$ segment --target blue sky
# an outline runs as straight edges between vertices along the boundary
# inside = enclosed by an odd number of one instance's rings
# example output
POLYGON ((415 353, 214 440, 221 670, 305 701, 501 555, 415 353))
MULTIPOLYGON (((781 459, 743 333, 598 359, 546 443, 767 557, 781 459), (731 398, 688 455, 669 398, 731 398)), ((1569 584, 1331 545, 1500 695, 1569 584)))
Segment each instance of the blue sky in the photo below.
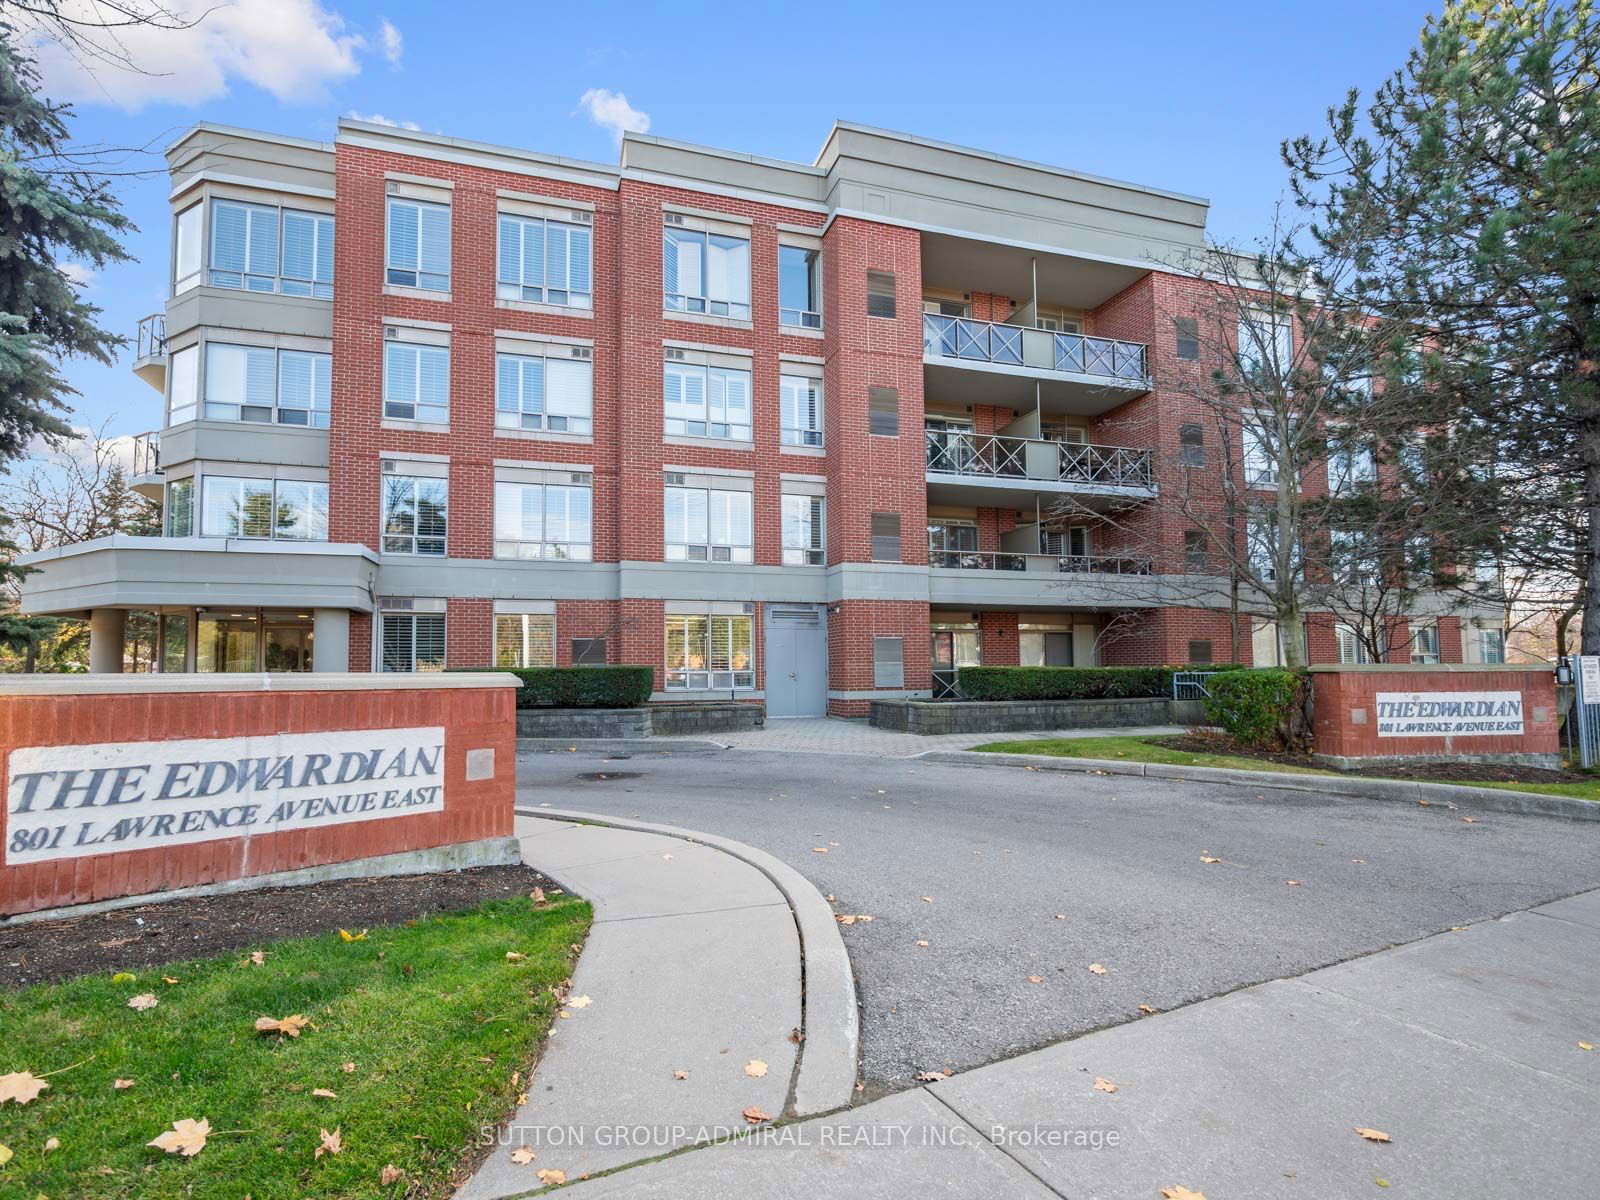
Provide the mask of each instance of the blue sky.
MULTIPOLYGON (((1277 149, 1284 137, 1321 128, 1324 112, 1352 85, 1368 90, 1403 61, 1432 5, 1401 0, 1360 0, 1316 6, 1257 0, 1221 5, 1157 2, 1046 6, 850 3, 797 5, 413 3, 342 0, 235 0, 188 31, 125 38, 128 53, 162 73, 140 77, 101 67, 92 79, 43 51, 49 89, 79 106, 74 132, 83 141, 160 147, 201 119, 331 141, 339 114, 374 115, 448 134, 606 162, 616 161, 615 123, 643 124, 661 136, 776 157, 811 162, 833 118, 844 118, 1207 197, 1214 237, 1247 241, 1266 220, 1286 184, 1277 149)), ((159 174, 122 185, 125 208, 141 230, 128 240, 137 261, 96 274, 86 286, 111 328, 131 336, 139 316, 164 307, 169 219, 165 178, 159 174)), ((126 357, 114 367, 69 363, 68 378, 83 391, 74 421, 128 434, 160 425, 160 400, 129 371, 126 357)))

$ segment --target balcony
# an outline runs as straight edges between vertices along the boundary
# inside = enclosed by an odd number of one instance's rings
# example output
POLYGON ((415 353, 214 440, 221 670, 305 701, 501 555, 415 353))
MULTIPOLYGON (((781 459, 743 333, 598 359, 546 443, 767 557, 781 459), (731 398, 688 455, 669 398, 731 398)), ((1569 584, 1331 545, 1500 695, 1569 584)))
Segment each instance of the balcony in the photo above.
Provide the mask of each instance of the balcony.
POLYGON ((160 434, 156 430, 133 435, 128 485, 132 490, 149 499, 160 501, 163 495, 163 479, 160 463, 160 434))
POLYGON ((1142 501, 1156 497, 1151 451, 1011 436, 930 430, 925 432, 928 492, 929 502, 1031 509, 1043 498, 1072 495, 1091 508, 1120 501, 1142 501))
POLYGON ((930 551, 930 567, 943 569, 1077 575, 1081 574, 1149 576, 1152 572, 1152 562, 1148 556, 1080 555, 1056 555, 1004 552, 930 551))
POLYGON ((924 359, 928 399, 1001 405, 1017 410, 1039 408, 1043 411, 1096 415, 1150 391, 1146 345, 1141 343, 928 313, 924 315, 924 359))
POLYGON ((166 318, 164 313, 154 313, 141 318, 138 323, 136 337, 136 350, 133 366, 134 373, 164 395, 166 390, 167 350, 166 318))

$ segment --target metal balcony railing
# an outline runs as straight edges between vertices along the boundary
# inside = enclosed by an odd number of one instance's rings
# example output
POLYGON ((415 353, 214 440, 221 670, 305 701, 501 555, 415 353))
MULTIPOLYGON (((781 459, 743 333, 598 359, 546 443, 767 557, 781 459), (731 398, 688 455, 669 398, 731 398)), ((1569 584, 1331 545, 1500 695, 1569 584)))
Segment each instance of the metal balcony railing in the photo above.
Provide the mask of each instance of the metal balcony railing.
POLYGON ((165 356, 167 339, 165 313, 154 313, 141 318, 137 326, 136 349, 136 360, 165 356))
POLYGON ((1151 452, 1147 450, 930 429, 925 434, 928 471, 987 478, 1026 479, 1122 487, 1154 487, 1151 452))
POLYGON ((160 469, 159 450, 160 436, 158 431, 148 431, 133 436, 131 460, 131 475, 135 477, 156 474, 160 469))
POLYGON ((1124 575, 1149 575, 1152 571, 1151 559, 1146 556, 1086 555, 1057 555, 999 552, 957 551, 930 551, 930 566, 949 569, 1067 574, 1082 573, 1124 575))
POLYGON ((1131 382, 1144 382, 1148 380, 1147 351, 1145 344, 1073 333, 1056 332, 929 313, 924 314, 924 350, 927 355, 1006 365, 1036 367, 1068 373, 1092 375, 1131 382))

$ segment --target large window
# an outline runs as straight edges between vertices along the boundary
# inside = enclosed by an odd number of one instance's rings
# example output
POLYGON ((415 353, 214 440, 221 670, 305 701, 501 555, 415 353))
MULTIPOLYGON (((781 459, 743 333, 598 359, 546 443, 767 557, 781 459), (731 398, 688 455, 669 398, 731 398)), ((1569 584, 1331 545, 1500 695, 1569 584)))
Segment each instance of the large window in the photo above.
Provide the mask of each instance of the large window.
POLYGON ((1505 632, 1500 629, 1486 629, 1480 632, 1480 660, 1486 664, 1502 664, 1506 662, 1505 647, 1505 632))
POLYGON ((201 536, 211 537, 254 538, 305 541, 326 541, 328 536, 328 485, 323 482, 245 478, 207 475, 202 482, 201 536))
POLYGON ((381 617, 381 670, 387 672, 426 672, 443 671, 445 663, 445 616, 441 613, 402 613, 384 612, 381 617))
POLYGON ((174 351, 169 357, 169 390, 167 424, 171 426, 196 419, 199 411, 199 370, 200 348, 196 345, 174 351))
POLYGON ((1367 645, 1358 634, 1355 628, 1347 624, 1340 623, 1335 625, 1335 631, 1339 662, 1343 664, 1365 664, 1372 661, 1367 645))
POLYGON ((753 618, 747 615, 668 615, 666 619, 666 689, 671 690, 708 690, 753 688, 754 682, 753 618))
POLYGON ((785 445, 819 447, 823 445, 823 384, 821 379, 784 374, 780 376, 780 442, 785 445))
POLYGON ((569 433, 586 435, 592 433, 593 361, 564 357, 499 353, 496 359, 496 424, 498 428, 569 433))
POLYGON ((782 498, 782 559, 786 565, 822 565, 825 561, 824 499, 819 496, 784 494, 782 498))
MULTIPOLYGON (((332 299, 334 218, 330 215, 215 198, 211 206, 210 268, 207 281, 214 286, 326 299, 332 299)), ((195 280, 199 236, 197 206, 179 215, 175 268, 175 291, 185 291, 195 280)))
POLYGON ((326 428, 329 424, 331 404, 331 356, 323 353, 211 342, 206 347, 204 414, 207 419, 308 426, 326 428))
POLYGON ((1294 341, 1292 318, 1286 314, 1262 312, 1246 315, 1238 323, 1239 363, 1246 375, 1270 381, 1286 382, 1293 367, 1294 341))
POLYGON ((449 420, 449 382, 450 366, 449 349, 445 347, 393 341, 385 343, 384 378, 384 414, 386 418, 447 424, 449 420))
POLYGON ((819 329, 822 323, 821 308, 820 251, 812 248, 779 245, 779 319, 781 325, 813 329, 819 329))
POLYGON ((1329 488, 1336 495, 1350 494, 1377 480, 1376 457, 1372 443, 1340 436, 1336 433, 1333 437, 1328 460, 1329 488))
POLYGON ((495 557, 507 558, 588 561, 592 558, 592 488, 585 485, 513 482, 500 481, 495 484, 495 557))
POLYGON ((391 474, 382 477, 382 536, 384 553, 441 556, 446 554, 447 534, 448 480, 444 478, 391 474))
POLYGON ((750 318, 750 243, 748 238, 669 222, 664 231, 664 305, 667 310, 744 319, 750 318))
POLYGON ((668 435, 705 437, 737 441, 751 441, 751 374, 749 370, 667 361, 664 375, 664 432, 668 435))
POLYGON ((1250 517, 1247 522, 1246 536, 1248 564, 1264 583, 1273 584, 1277 579, 1278 562, 1276 521, 1266 517, 1250 517))
POLYGON ((669 561, 748 563, 753 561, 752 536, 752 492, 681 486, 669 486, 664 489, 664 528, 665 558, 669 561))
POLYGON ((592 229, 587 226, 546 219, 501 213, 498 222, 497 294, 498 298, 587 309, 592 307, 592 229))
POLYGON ((204 204, 194 204, 178 214, 175 221, 173 288, 173 294, 181 294, 201 283, 204 204))
POLYGON ((1265 490, 1277 489, 1280 477, 1276 435, 1263 423, 1271 418, 1247 415, 1242 430, 1244 478, 1246 488, 1265 490))
POLYGON ((385 279, 388 284, 444 292, 449 291, 451 267, 450 206, 389 196, 385 279))
POLYGON ((554 666, 555 619, 552 615, 496 613, 494 618, 495 664, 498 668, 521 669, 554 666))

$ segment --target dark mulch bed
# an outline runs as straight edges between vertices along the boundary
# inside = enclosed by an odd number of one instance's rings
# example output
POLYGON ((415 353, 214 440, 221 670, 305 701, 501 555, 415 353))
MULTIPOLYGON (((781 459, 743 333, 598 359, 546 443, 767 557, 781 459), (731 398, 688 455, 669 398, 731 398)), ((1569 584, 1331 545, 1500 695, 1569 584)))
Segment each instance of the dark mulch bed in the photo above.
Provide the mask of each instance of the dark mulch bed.
MULTIPOLYGON (((1588 772, 1546 769, 1508 764, 1451 762, 1380 766, 1342 770, 1338 774, 1377 778, 1396 778, 1438 782, 1594 783, 1596 777, 1588 772)), ((1151 739, 1154 743, 1171 749, 1199 753, 1224 754, 1257 759, 1266 763, 1324 770, 1331 769, 1307 755, 1272 752, 1238 746, 1228 737, 1200 733, 1151 739)))
POLYGON ((510 865, 415 875, 351 879, 214 896, 184 898, 75 917, 0 926, 0 987, 20 987, 102 971, 137 970, 180 960, 261 947, 272 940, 404 923, 433 913, 470 908, 491 899, 528 894, 536 886, 559 891, 555 883, 528 867, 510 865))

